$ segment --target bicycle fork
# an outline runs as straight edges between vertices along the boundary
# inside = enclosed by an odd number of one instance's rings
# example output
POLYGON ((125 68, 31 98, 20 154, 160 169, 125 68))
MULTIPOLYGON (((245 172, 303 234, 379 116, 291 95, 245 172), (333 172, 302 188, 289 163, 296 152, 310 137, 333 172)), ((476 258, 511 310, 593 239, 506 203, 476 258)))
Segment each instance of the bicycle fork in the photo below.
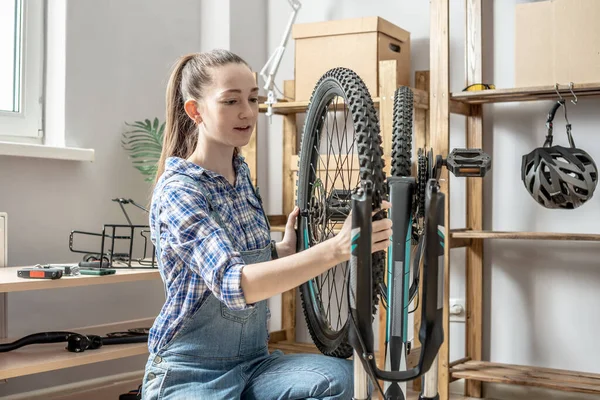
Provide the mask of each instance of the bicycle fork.
POLYGON ((354 393, 353 400, 366 400, 370 398, 368 391, 369 376, 361 360, 366 357, 373 357, 372 353, 368 355, 357 351, 357 347, 364 348, 364 343, 373 343, 373 338, 370 323, 371 306, 370 301, 356 301, 360 299, 371 298, 372 285, 358 285, 358 281, 370 281, 371 267, 371 235, 372 231, 371 222, 371 194, 362 186, 352 197, 352 220, 350 270, 349 288, 348 293, 349 297, 350 317, 356 329, 367 334, 371 334, 369 338, 364 338, 355 331, 350 333, 351 338, 361 342, 361 346, 353 345, 354 387, 354 393))
MULTIPOLYGON (((437 300, 436 304, 432 303, 425 305, 428 307, 436 307, 435 313, 440 327, 443 317, 444 281, 444 258, 445 236, 445 194, 439 190, 439 182, 434 179, 430 179, 427 185, 426 196, 426 211, 432 206, 432 196, 436 196, 436 200, 433 205, 436 209, 434 213, 427 212, 427 216, 432 219, 425 221, 426 229, 426 239, 430 244, 432 251, 426 252, 425 263, 427 264, 424 269, 424 273, 437 270, 438 277, 437 281, 438 287, 429 287, 428 289, 432 291, 437 290, 437 300), (437 264, 437 268, 428 268, 429 266, 437 264)), ((430 368, 423 376, 422 381, 422 390, 418 400, 439 400, 438 383, 438 361, 439 355, 436 355, 430 368)), ((427 283, 427 278, 423 280, 427 283)))
MULTIPOLYGON (((406 371, 409 348, 408 331, 408 310, 410 301, 409 296, 411 240, 412 232, 412 222, 413 194, 416 184, 415 177, 389 177, 387 180, 389 188, 389 196, 392 206, 389 212, 389 216, 393 224, 392 242, 388 251, 387 292, 387 311, 385 350, 385 369, 389 371, 406 371)), ((384 386, 386 400, 405 400, 407 396, 407 382, 386 382, 384 386)))

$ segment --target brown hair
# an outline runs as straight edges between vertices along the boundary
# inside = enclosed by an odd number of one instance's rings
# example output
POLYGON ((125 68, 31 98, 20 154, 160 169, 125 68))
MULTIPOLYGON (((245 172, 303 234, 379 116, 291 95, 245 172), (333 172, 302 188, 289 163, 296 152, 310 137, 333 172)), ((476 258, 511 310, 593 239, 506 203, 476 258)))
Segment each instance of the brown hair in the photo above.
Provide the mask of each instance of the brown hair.
MULTIPOLYGON (((250 68, 246 61, 237 55, 227 50, 217 49, 208 52, 187 54, 179 58, 174 67, 168 82, 166 93, 166 122, 164 132, 162 150, 157 169, 156 183, 164 171, 166 158, 173 156, 187 158, 193 153, 198 140, 198 130, 194 122, 186 113, 184 107, 185 100, 192 98, 198 100, 203 98, 203 88, 211 84, 212 80, 209 69, 232 63, 237 63, 246 65, 250 68)), ((234 157, 239 153, 237 147, 234 151, 234 157)))

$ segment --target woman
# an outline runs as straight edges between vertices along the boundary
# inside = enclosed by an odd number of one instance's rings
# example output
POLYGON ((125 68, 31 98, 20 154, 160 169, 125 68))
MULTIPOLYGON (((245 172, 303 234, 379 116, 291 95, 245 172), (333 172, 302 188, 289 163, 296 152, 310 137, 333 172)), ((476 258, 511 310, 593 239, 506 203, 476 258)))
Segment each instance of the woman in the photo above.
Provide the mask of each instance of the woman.
MULTIPOLYGON (((143 399, 351 399, 353 394, 352 365, 350 361, 319 355, 284 355, 279 351, 268 354, 268 318, 267 299, 297 286, 349 259, 351 220, 347 219, 337 235, 322 243, 296 254, 295 222, 299 212, 297 208, 289 215, 282 241, 276 243, 270 240, 270 230, 260 197, 252 187, 248 167, 237 150, 249 142, 258 116, 258 90, 252 70, 240 57, 228 51, 216 50, 210 52, 183 56, 176 64, 167 87, 167 115, 163 146, 151 207, 150 220, 161 276, 165 284, 166 301, 151 329, 149 337, 149 357, 143 382, 143 399)), ((373 223, 372 252, 388 247, 392 221, 385 219, 373 223)))

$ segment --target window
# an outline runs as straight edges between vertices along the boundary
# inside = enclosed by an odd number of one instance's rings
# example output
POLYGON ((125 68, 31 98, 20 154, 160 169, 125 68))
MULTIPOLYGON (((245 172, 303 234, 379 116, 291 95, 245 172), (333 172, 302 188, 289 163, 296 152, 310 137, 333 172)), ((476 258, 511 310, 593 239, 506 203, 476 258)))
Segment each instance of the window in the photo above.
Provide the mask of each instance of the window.
POLYGON ((43 135, 42 124, 43 112, 44 10, 45 0, 1 0, 0 5, 0 141, 13 141, 31 143, 42 143, 43 135))

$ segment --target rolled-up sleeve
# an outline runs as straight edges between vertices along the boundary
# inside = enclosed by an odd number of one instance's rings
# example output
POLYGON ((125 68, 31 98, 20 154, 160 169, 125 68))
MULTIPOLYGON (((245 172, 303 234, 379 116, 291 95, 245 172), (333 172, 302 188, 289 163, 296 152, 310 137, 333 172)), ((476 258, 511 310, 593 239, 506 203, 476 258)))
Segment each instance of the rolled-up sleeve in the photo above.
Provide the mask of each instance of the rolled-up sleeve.
POLYGON ((208 203, 204 195, 194 186, 188 183, 176 181, 167 185, 163 191, 161 219, 168 226, 170 246, 184 264, 201 277, 212 292, 221 301, 231 310, 241 310, 254 307, 246 302, 241 285, 241 273, 245 264, 239 252, 235 250, 226 232, 210 215, 208 203))

